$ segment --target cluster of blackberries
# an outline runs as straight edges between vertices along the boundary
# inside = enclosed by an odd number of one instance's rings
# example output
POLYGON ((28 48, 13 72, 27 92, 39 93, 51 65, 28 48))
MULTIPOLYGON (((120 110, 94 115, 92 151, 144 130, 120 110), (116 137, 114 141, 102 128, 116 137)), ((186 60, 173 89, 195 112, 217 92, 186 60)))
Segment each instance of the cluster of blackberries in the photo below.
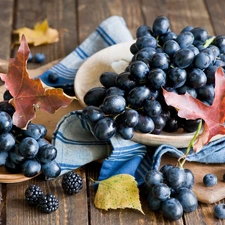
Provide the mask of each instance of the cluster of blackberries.
MULTIPOLYGON (((53 212, 57 210, 59 206, 59 201, 56 197, 56 196, 50 193, 44 194, 44 193, 39 186, 32 184, 25 190, 25 197, 28 204, 32 206, 37 206, 39 210, 45 213, 49 213, 53 212)), ((77 193, 82 189, 83 185, 82 179, 79 175, 72 171, 69 172, 63 175, 62 182, 62 187, 65 192, 66 193, 71 195, 77 193)))
POLYGON ((50 213, 57 210, 59 206, 59 202, 55 195, 49 193, 45 194, 43 192, 39 186, 31 184, 26 190, 25 193, 25 197, 28 204, 33 206, 37 206, 42 212, 46 213, 50 213))

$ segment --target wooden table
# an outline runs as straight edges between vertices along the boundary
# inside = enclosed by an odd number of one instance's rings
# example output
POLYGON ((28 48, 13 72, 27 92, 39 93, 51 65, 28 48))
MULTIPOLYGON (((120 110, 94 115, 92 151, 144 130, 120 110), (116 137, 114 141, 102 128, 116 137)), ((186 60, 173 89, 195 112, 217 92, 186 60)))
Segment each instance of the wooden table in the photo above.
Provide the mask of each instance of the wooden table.
MULTIPOLYGON (((140 25, 145 24, 151 25, 154 19, 159 15, 166 15, 170 20, 172 30, 178 33, 187 25, 191 25, 197 27, 204 27, 212 35, 216 35, 225 34, 225 15, 224 11, 225 5, 225 1, 221 0, 131 0, 98 0, 94 1, 88 0, 77 1, 73 0, 0 0, 0 6, 1 10, 0 19, 1 42, 0 49, 0 58, 8 60, 9 57, 14 57, 18 46, 11 49, 12 30, 17 29, 24 26, 32 28, 36 22, 40 22, 47 18, 50 26, 58 30, 60 39, 58 43, 34 47, 30 46, 32 53, 40 52, 45 53, 46 57, 45 63, 64 57, 68 54, 86 38, 97 26, 102 21, 108 17, 114 15, 121 15, 125 20, 127 25, 134 37, 136 30, 140 25)), ((201 224, 225 224, 225 221, 216 219, 213 214, 213 209, 216 204, 209 205, 200 203, 196 211, 191 213, 185 213, 180 220, 172 222, 163 219, 160 213, 155 213, 149 210, 146 203, 146 199, 141 199, 145 216, 137 211, 129 209, 104 211, 95 208, 93 203, 94 201, 95 191, 91 188, 92 183, 90 178, 97 179, 101 165, 95 162, 88 164, 76 171, 83 177, 84 187, 77 195, 72 196, 68 196, 63 193, 60 183, 61 178, 50 181, 45 181, 42 176, 36 178, 25 182, 12 184, 0 184, 0 224, 15 225, 56 224, 62 225, 71 224, 83 225, 88 224, 92 225, 127 224, 133 225, 142 224, 184 224, 188 225, 201 224), (39 185, 46 192, 50 192, 56 195, 59 199, 59 208, 56 212, 49 214, 42 214, 35 208, 31 208, 26 204, 24 196, 24 191, 31 183, 39 185)), ((29 68, 34 68, 40 66, 36 64, 29 64, 29 68)), ((51 119, 44 121, 47 125, 51 119)), ((61 116, 57 114, 56 119, 61 116)))

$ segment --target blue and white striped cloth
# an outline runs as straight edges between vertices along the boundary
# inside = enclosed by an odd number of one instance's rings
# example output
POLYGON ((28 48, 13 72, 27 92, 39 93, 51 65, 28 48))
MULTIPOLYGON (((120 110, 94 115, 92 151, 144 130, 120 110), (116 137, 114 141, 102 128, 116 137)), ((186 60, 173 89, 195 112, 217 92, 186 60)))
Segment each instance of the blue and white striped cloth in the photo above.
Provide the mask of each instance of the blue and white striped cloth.
MULTIPOLYGON (((163 145, 156 148, 146 146, 129 140, 125 140, 116 135, 109 142, 100 142, 95 139, 86 123, 82 120, 80 111, 74 111, 63 117, 58 123, 52 138, 52 142, 56 147, 58 151, 56 160, 60 165, 62 170, 61 175, 69 171, 80 167, 90 162, 103 159, 99 180, 103 180, 117 174, 129 174, 134 176, 140 186, 143 183, 146 172, 150 169, 158 169, 160 166, 162 154, 169 154, 175 157, 179 157, 183 156, 186 149, 177 149, 172 146, 167 145, 163 145)), ((132 40, 132 37, 122 17, 114 16, 103 21, 91 35, 78 47, 70 54, 58 64, 40 76, 43 81, 48 84, 46 78, 49 71, 54 71, 60 74, 60 79, 56 86, 64 84, 73 83, 76 72, 84 61, 90 56, 103 48, 120 42, 132 40)), ((225 163, 225 138, 220 139, 212 142, 204 147, 200 152, 196 154, 192 151, 187 158, 188 161, 192 161, 206 163, 225 163)))
POLYGON ((72 86, 74 85, 74 79, 77 72, 79 68, 85 60, 95 53, 102 49, 121 42, 131 41, 133 38, 130 32, 125 23, 124 19, 118 16, 112 16, 102 22, 90 36, 86 39, 67 56, 57 64, 39 76, 40 78, 46 85, 55 87, 67 85, 72 86), (54 72, 58 74, 59 78, 57 82, 53 83, 49 82, 48 77, 49 74, 54 72))

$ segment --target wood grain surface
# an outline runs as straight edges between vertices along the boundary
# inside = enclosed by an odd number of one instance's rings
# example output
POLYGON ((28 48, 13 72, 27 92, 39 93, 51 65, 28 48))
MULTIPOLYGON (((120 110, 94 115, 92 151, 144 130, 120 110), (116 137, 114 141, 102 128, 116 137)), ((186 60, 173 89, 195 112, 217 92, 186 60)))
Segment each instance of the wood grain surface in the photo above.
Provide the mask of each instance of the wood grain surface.
MULTIPOLYGON (((171 30, 179 33, 183 27, 190 25, 195 27, 200 26, 204 27, 212 35, 225 34, 225 16, 224 12, 225 2, 221 0, 126 0, 98 0, 94 1, 88 0, 77 1, 71 0, 50 0, 46 1, 38 0, 0 0, 0 8, 4 9, 0 15, 0 27, 1 35, 0 58, 7 60, 10 57, 14 57, 18 46, 11 48, 13 38, 11 34, 12 30, 25 26, 33 28, 34 24, 47 18, 50 26, 58 30, 60 35, 60 42, 36 47, 30 46, 32 53, 43 52, 46 56, 45 64, 64 57, 69 53, 94 31, 97 25, 109 16, 116 15, 122 16, 126 22, 134 38, 137 27, 143 24, 147 24, 151 26, 155 18, 160 15, 165 15, 171 20, 171 30)), ((186 225, 225 224, 225 221, 216 219, 213 213, 214 208, 217 203, 210 204, 200 203, 196 211, 191 213, 185 213, 181 219, 172 222, 164 219, 160 213, 149 210, 147 206, 146 198, 141 195, 141 200, 143 207, 144 215, 134 210, 127 209, 121 210, 111 210, 107 211, 96 209, 93 203, 94 201, 95 191, 92 186, 92 179, 97 179, 98 177, 101 164, 93 162, 75 171, 83 177, 83 189, 77 194, 73 196, 68 196, 63 193, 61 186, 61 177, 57 179, 49 181, 45 181, 42 175, 30 180, 21 183, 9 184, 0 184, 0 224, 15 225, 30 225, 53 224, 66 225, 70 224, 85 225, 122 225, 155 224, 186 225), (55 213, 47 214, 40 213, 36 208, 32 208, 27 205, 24 196, 25 189, 31 184, 37 184, 46 192, 50 192, 56 195, 59 199, 59 208, 55 213)), ((66 112, 62 112, 53 117, 45 115, 39 114, 43 122, 50 129, 49 136, 51 139, 51 133, 57 121, 66 112)), ((32 63, 28 65, 29 70, 43 66, 32 63)), ((221 176, 224 170, 218 169, 218 176, 221 176)), ((207 172, 203 165, 200 170, 207 172)), ((224 199, 218 202, 225 203, 224 199)), ((75 104, 78 108, 81 106, 75 104)))

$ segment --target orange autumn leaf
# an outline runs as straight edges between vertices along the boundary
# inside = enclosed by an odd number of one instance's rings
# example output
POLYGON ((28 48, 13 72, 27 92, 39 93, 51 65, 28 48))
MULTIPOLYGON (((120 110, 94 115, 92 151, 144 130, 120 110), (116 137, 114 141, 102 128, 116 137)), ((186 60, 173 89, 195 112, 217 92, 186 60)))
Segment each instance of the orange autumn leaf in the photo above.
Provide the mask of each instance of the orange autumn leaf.
POLYGON ((44 87, 40 79, 31 79, 27 71, 27 60, 30 52, 25 36, 22 36, 21 43, 15 58, 9 59, 8 74, 0 74, 1 79, 5 82, 5 86, 9 91, 13 97, 10 102, 15 108, 15 112, 13 116, 13 124, 21 128, 25 128, 28 122, 32 120, 36 116, 35 107, 37 107, 46 112, 53 113, 61 107, 66 107, 72 102, 73 98, 65 94, 61 88, 52 88, 44 87))
POLYGON ((171 92, 167 92, 166 90, 163 90, 163 93, 166 103, 174 107, 178 110, 178 116, 188 119, 192 119, 192 120, 200 118, 204 121, 204 125, 202 133, 199 136, 193 147, 196 152, 200 151, 204 145, 208 143, 213 137, 220 134, 223 135, 225 134, 225 125, 224 127, 225 119, 225 77, 221 67, 216 70, 215 76, 215 95, 213 103, 210 107, 199 100, 193 97, 187 93, 183 95, 179 95, 175 93, 171 92))
POLYGON ((18 34, 19 39, 18 40, 15 44, 19 44, 21 41, 23 35, 25 35, 28 44, 33 44, 34 46, 38 46, 44 44, 48 44, 56 42, 60 41, 59 40, 59 35, 57 30, 49 27, 48 22, 46 19, 41 23, 37 23, 34 27, 33 29, 27 28, 28 27, 23 27, 13 31, 14 34, 18 34))

